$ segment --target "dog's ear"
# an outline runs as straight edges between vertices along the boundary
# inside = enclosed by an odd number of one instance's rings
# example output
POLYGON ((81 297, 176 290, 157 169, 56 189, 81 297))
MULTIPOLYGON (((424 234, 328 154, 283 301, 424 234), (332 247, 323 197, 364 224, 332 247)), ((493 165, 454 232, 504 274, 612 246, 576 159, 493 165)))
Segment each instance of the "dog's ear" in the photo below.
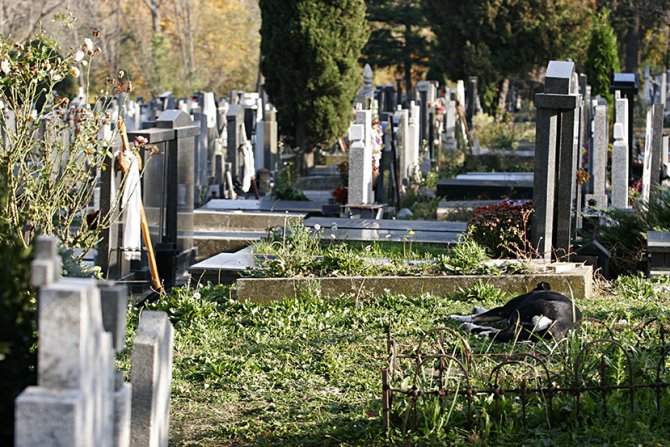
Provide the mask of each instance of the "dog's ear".
POLYGON ((536 288, 533 290, 538 291, 547 290, 551 290, 550 284, 546 282, 541 282, 539 283, 538 283, 536 288))

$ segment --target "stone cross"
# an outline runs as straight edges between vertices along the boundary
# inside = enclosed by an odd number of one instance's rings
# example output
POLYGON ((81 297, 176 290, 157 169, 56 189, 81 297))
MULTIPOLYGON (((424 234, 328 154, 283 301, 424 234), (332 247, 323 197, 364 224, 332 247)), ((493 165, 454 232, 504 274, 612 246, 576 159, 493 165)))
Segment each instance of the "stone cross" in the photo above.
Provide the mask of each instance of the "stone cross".
POLYGON ((570 242, 572 202, 575 195, 576 173, 576 152, 574 142, 574 131, 575 111, 578 105, 577 80, 573 62, 552 61, 548 64, 545 80, 545 92, 536 94, 535 100, 537 111, 535 168, 533 190, 533 201, 535 208, 532 236, 533 246, 538 248, 542 256, 547 260, 551 258, 552 250, 557 249, 559 255, 564 255, 570 252, 570 242), (556 244, 553 243, 554 217, 554 195, 557 182, 559 186, 556 208, 556 244))
POLYGON ((114 367, 114 355, 125 345, 125 321, 127 288, 105 283, 101 292, 98 282, 92 279, 60 278, 61 261, 57 253, 57 242, 55 238, 39 237, 36 242, 35 251, 36 258, 32 266, 32 284, 39 288, 38 299, 38 322, 39 334, 38 357, 38 385, 26 388, 16 399, 15 447, 56 445, 61 446, 79 446, 128 447, 130 440, 130 411, 131 385, 122 381, 114 367))

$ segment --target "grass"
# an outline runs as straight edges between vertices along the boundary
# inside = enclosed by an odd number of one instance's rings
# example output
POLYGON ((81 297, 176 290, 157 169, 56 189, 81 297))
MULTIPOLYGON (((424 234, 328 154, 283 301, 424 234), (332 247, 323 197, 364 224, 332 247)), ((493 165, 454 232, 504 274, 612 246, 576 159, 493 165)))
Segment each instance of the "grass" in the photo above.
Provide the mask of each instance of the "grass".
MULTIPOLYGON (((389 321, 398 340, 416 340, 427 331, 438 326, 457 327, 446 319, 450 313, 467 313, 472 305, 493 306, 508 299, 500 291, 482 287, 466 290, 454 297, 425 296, 413 298, 385 294, 368 300, 356 300, 351 295, 325 300, 309 295, 264 306, 240 303, 231 298, 231 289, 220 286, 208 286, 194 289, 184 288, 173 291, 169 297, 152 307, 168 312, 175 327, 175 337, 170 444, 177 446, 295 446, 474 445, 666 445, 670 435, 670 423, 655 423, 642 412, 631 417, 611 406, 614 417, 607 420, 594 416, 583 424, 571 423, 569 417, 561 424, 550 429, 540 421, 530 420, 526 426, 511 424, 507 430, 496 431, 493 422, 476 427, 459 424, 435 425, 403 432, 399 427, 385 434, 381 426, 381 369, 387 362, 386 333, 389 321)), ((610 321, 625 319, 632 323, 665 314, 670 298, 664 282, 649 289, 634 278, 622 280, 599 298, 579 303, 585 314, 610 321)), ((510 345, 492 347, 485 341, 473 337, 469 340, 474 350, 510 349, 510 345)), ((126 353, 119 363, 127 369, 129 361, 126 353)), ((427 404, 421 411, 432 417, 431 407, 427 404)), ((567 416, 571 410, 567 404, 562 410, 567 416)), ((137 313, 132 313, 131 322, 137 321, 137 313)), ((512 349, 530 349, 526 344, 512 349)))

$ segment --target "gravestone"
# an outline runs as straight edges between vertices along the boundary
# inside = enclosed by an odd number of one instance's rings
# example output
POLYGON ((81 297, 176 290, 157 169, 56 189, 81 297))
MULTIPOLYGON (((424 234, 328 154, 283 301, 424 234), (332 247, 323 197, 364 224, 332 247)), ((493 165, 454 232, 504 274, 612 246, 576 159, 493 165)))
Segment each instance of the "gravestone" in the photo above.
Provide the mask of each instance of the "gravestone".
POLYGON ((245 140, 242 134, 242 126, 244 123, 244 107, 238 104, 232 104, 227 113, 227 157, 226 162, 231 163, 232 174, 233 178, 238 180, 242 178, 242 173, 241 171, 243 163, 238 148, 245 140))
POLYGON ((420 101, 420 116, 418 121, 419 125, 419 141, 428 140, 429 136, 429 127, 431 122, 428 118, 428 111, 435 101, 437 97, 437 86, 435 81, 422 80, 418 82, 416 87, 420 101))
POLYGON ((409 173, 409 164, 410 162, 407 157, 408 147, 411 143, 409 137, 409 114, 408 110, 398 106, 398 109, 394 115, 393 119, 394 127, 396 127, 396 149, 398 160, 398 170, 399 182, 408 177, 409 173))
POLYGON ((477 114, 478 106, 478 93, 477 86, 478 80, 476 76, 470 76, 468 79, 468 84, 467 97, 465 98, 466 104, 466 117, 468 125, 472 127, 472 118, 477 114))
POLYGON ((259 98, 256 100, 255 115, 255 121, 254 125, 255 133, 253 138, 254 156, 254 169, 256 173, 265 167, 265 139, 264 134, 265 130, 264 121, 264 111, 263 102, 259 94, 259 98))
POLYGON ((627 140, 625 136, 625 127, 622 123, 618 122, 614 124, 614 142, 612 148, 612 162, 611 195, 612 207, 621 209, 628 208, 628 153, 627 140))
MULTIPOLYGON (((614 92, 618 89, 621 93, 621 97, 625 98, 628 102, 628 117, 626 133, 629 152, 629 160, 634 160, 635 156, 634 135, 633 131, 634 109, 635 101, 639 88, 639 76, 635 73, 613 73, 610 84, 610 92, 614 92)), ((629 165, 629 182, 632 178, 632 162, 629 165)))
POLYGON ((574 142, 574 131, 575 111, 578 105, 577 81, 573 62, 551 61, 547 67, 544 92, 536 94, 535 99, 537 110, 535 164, 533 187, 533 201, 535 212, 532 230, 532 242, 545 259, 550 259, 554 249, 565 254, 570 252, 571 216, 576 188, 576 156, 574 142), (554 199, 556 184, 559 184, 556 207, 556 214, 554 217, 554 199), (554 225, 556 225, 556 245, 553 240, 554 225))
POLYGON ((591 171, 591 176, 593 188, 593 194, 587 194, 585 200, 587 206, 598 207, 603 208, 607 207, 607 197, 605 189, 606 181, 609 137, 608 132, 608 106, 605 104, 596 106, 594 112, 594 117, 592 126, 593 130, 593 153, 591 171))
POLYGON ((60 278, 61 267, 56 238, 38 237, 35 246, 35 259, 32 265, 31 285, 38 287, 38 385, 26 388, 16 399, 15 446, 98 446, 129 447, 130 433, 130 413, 131 385, 119 380, 114 365, 115 352, 123 348, 125 340, 125 319, 127 292, 126 286, 102 285, 105 304, 101 303, 101 293, 98 282, 92 279, 60 278), (111 325, 112 333, 107 331, 107 324, 111 325))
POLYGON ((264 159, 265 163, 264 167, 273 172, 278 170, 278 157, 277 132, 276 109, 272 106, 267 110, 265 111, 263 124, 264 128, 263 137, 264 153, 265 151, 264 159))
POLYGON ((374 99, 374 90, 372 87, 373 78, 374 78, 373 72, 369 64, 366 64, 364 68, 363 75, 364 86, 361 90, 357 95, 354 102, 355 107, 359 105, 364 109, 370 109, 372 106, 372 102, 374 99))
POLYGON ((446 111, 444 119, 445 121, 445 141, 446 147, 451 149, 456 147, 457 143, 456 136, 456 101, 448 99, 446 101, 446 111))
POLYGON ((657 103, 652 105, 646 116, 645 147, 642 186, 642 199, 645 201, 653 200, 658 197, 660 184, 662 143, 663 113, 663 104, 657 103))
POLYGON ((171 389, 174 335, 172 325, 164 312, 148 311, 143 311, 140 316, 131 358, 131 382, 133 387, 132 404, 131 446, 168 447, 169 410, 171 389))
MULTIPOLYGON (((577 157, 577 165, 578 169, 585 170, 586 166, 585 159, 590 152, 590 132, 588 132, 590 120, 590 88, 587 84, 587 77, 583 74, 579 74, 579 88, 580 98, 577 118, 579 122, 577 157)), ((575 221, 575 229, 580 230, 583 225, 582 219, 583 193, 584 186, 582 182, 577 182, 576 187, 576 197, 575 208, 576 212, 575 221)))
POLYGON ((348 181, 348 205, 354 205, 369 204, 373 202, 372 197, 372 150, 371 146, 365 144, 365 127, 361 124, 353 124, 349 130, 349 140, 352 142, 350 147, 348 181))

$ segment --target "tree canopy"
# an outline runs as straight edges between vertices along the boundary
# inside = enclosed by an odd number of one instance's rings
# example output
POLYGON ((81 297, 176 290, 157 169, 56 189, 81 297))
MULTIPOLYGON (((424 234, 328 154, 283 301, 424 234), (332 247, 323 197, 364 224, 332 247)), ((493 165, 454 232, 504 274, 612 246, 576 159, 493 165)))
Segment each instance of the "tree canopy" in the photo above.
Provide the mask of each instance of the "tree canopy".
POLYGON ((278 110, 278 120, 283 135, 306 152, 334 143, 336 139, 344 134, 350 121, 353 101, 362 79, 362 71, 357 62, 368 36, 365 18, 365 5, 363 0, 261 0, 261 68, 265 78, 265 86, 271 100, 278 110))
POLYGON ((581 61, 586 44, 591 14, 591 1, 584 0, 422 0, 426 16, 436 36, 437 46, 434 55, 436 67, 450 79, 463 79, 471 75, 478 75, 484 91, 484 102, 490 106, 494 100, 495 85, 506 78, 527 78, 533 70, 544 67, 550 59, 572 58, 581 61))
POLYGON ((609 90, 611 73, 619 71, 619 59, 617 49, 617 40, 614 32, 609 23, 608 11, 604 11, 598 15, 594 23, 584 68, 589 83, 592 87, 592 95, 599 95, 607 100, 609 104, 612 104, 612 95, 609 90))
POLYGON ((421 0, 366 0, 367 12, 367 18, 371 31, 370 37, 363 50, 365 61, 369 63, 374 67, 391 67, 402 73, 407 91, 411 89, 412 81, 416 76, 416 70, 427 70, 430 53, 429 31, 428 24, 421 5, 421 0))

